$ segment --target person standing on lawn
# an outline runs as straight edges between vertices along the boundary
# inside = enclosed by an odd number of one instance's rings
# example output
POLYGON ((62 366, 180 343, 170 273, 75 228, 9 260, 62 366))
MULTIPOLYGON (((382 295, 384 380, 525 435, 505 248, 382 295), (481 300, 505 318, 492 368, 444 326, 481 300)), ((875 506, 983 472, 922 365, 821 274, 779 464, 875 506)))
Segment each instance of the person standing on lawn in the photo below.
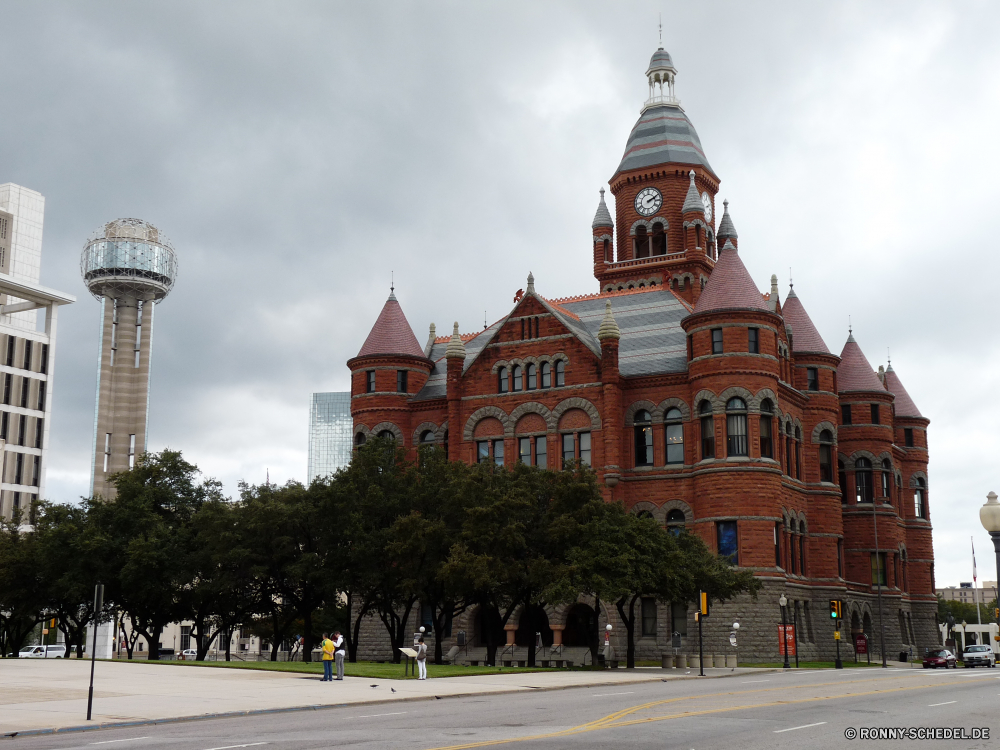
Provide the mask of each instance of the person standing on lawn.
POLYGON ((334 632, 334 639, 333 643, 337 670, 337 675, 336 680, 343 680, 344 676, 344 662, 346 654, 346 641, 339 631, 334 632))
POLYGON ((427 679, 426 670, 426 663, 427 647, 424 641, 424 637, 421 635, 418 640, 416 661, 419 669, 419 675, 418 679, 423 680, 427 679))
POLYGON ((329 638, 329 634, 324 632, 322 642, 321 642, 323 666, 324 670, 324 675, 321 681, 332 681, 332 670, 335 648, 334 644, 329 638))

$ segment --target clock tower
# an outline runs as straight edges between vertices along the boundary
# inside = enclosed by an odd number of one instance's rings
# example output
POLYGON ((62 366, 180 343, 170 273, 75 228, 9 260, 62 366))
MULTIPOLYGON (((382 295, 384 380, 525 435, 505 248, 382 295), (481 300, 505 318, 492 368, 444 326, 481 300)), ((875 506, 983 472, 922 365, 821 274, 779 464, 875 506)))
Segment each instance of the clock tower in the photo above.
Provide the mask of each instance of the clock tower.
POLYGON ((674 94, 676 72, 669 54, 661 46, 653 55, 646 73, 650 94, 629 137, 623 159, 608 184, 616 200, 616 229, 602 197, 594 223, 594 271, 602 292, 668 285, 691 304, 696 302, 718 258, 714 207, 720 181, 708 162, 695 129, 674 94))

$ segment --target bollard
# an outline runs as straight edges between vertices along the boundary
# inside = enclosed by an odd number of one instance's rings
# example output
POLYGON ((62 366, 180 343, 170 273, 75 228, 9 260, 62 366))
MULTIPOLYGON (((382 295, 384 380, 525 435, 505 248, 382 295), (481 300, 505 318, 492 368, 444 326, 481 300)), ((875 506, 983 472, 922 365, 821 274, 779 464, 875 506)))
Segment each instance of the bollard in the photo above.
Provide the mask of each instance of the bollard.
POLYGON ((661 668, 665 669, 674 668, 674 660, 672 655, 661 655, 661 668))

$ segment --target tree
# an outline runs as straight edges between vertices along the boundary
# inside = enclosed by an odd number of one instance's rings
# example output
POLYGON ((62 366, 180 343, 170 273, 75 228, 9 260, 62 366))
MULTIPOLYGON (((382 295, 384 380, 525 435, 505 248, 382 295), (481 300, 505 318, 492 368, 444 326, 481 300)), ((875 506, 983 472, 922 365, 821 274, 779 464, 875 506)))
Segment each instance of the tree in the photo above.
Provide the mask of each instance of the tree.
POLYGON ((40 571, 37 541, 31 532, 21 527, 22 513, 18 509, 10 520, 0 518, 0 655, 9 655, 17 652, 24 644, 31 632, 41 621, 41 613, 45 603, 45 599, 40 571))

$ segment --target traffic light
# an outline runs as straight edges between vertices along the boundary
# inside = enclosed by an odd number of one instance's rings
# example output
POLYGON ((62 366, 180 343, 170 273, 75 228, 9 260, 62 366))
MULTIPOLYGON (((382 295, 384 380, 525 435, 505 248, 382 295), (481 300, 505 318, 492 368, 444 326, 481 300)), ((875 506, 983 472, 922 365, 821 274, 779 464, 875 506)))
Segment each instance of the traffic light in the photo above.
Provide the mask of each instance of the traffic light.
POLYGON ((1000 607, 996 608, 994 614, 995 618, 1000 619, 1000 607))
POLYGON ((55 628, 56 626, 56 620, 57 619, 53 618, 51 620, 50 628, 55 628))
POLYGON ((709 595, 705 592, 700 592, 700 606, 699 611, 702 616, 710 616, 710 606, 709 595))
POLYGON ((839 600, 830 600, 830 614, 831 618, 836 619, 841 619, 843 615, 843 603, 839 600))

